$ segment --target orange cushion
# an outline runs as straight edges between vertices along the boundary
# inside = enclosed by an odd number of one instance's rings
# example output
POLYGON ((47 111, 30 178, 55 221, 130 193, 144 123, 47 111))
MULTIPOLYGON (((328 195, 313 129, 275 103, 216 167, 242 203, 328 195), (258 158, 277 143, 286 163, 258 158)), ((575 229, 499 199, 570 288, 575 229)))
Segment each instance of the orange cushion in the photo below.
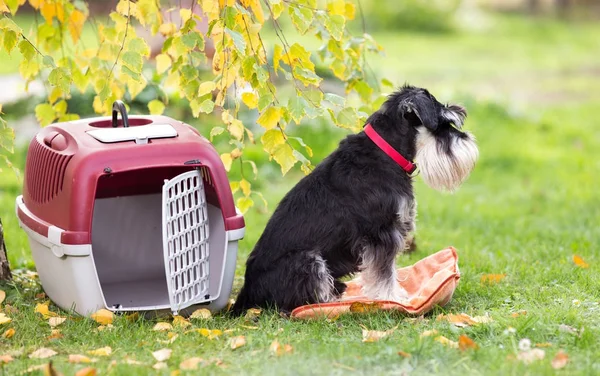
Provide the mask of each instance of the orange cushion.
POLYGON ((458 266, 458 256, 456 250, 451 246, 419 261, 413 265, 397 269, 397 276, 398 282, 409 294, 408 302, 399 303, 394 301, 370 300, 361 295, 361 287, 357 279, 347 282, 347 290, 339 301, 326 303, 306 305, 298 307, 292 311, 291 317, 300 319, 321 318, 330 318, 344 313, 369 311, 373 309, 390 310, 397 310, 410 315, 419 315, 429 312, 435 305, 444 306, 450 301, 460 279, 460 274, 458 266))

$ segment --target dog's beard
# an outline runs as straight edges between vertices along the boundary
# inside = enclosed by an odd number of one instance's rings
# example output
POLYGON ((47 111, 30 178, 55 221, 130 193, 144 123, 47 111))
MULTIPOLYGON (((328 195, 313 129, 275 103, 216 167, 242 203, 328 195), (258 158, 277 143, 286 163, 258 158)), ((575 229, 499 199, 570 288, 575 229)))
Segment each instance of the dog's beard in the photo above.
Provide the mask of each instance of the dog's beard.
POLYGON ((470 133, 466 133, 468 138, 461 138, 455 135, 451 135, 450 146, 450 153, 446 152, 438 143, 435 137, 427 129, 419 129, 417 137, 417 149, 415 161, 426 184, 432 188, 441 191, 454 192, 464 181, 468 177, 474 166, 478 158, 479 152, 474 138, 470 133))

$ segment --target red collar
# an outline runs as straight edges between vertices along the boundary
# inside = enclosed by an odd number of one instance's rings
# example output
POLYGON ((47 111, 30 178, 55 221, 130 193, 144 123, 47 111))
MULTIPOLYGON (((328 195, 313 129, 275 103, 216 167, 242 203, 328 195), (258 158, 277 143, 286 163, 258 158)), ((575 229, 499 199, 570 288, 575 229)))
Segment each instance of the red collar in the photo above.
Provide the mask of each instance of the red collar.
POLYGON ((367 124, 364 129, 365 134, 385 153, 391 158, 410 175, 416 170, 417 166, 413 163, 409 161, 405 158, 397 151, 377 133, 371 124, 367 124))

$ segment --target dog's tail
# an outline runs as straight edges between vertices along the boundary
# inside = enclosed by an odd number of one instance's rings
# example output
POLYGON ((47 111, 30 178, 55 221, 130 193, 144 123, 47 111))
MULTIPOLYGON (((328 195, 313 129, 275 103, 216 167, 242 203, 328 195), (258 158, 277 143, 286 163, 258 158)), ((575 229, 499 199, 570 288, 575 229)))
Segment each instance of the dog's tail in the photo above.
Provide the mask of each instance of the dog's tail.
POLYGON ((229 312, 233 316, 241 316, 251 306, 250 301, 248 293, 248 289, 246 284, 244 284, 233 305, 229 312))

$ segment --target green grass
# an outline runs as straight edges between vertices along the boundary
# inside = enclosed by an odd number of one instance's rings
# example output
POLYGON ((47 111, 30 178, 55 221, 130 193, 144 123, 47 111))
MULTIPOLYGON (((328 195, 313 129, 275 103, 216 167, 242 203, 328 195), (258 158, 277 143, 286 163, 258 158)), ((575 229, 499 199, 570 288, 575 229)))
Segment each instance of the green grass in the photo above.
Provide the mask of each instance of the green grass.
MULTIPOLYGON (((417 179, 416 189, 419 206, 417 240, 418 252, 398 259, 398 265, 408 265, 450 244, 458 248, 462 277, 451 303, 415 323, 400 315, 387 312, 341 317, 335 321, 294 322, 270 312, 263 313, 256 322, 219 316, 210 321, 193 321, 194 328, 234 329, 233 333, 213 340, 179 330, 179 337, 171 344, 159 343, 168 335, 151 330, 155 321, 141 319, 132 323, 120 316, 115 322, 114 330, 97 333, 95 322, 71 317, 60 327, 65 338, 50 341, 45 338, 51 333, 48 324, 34 314, 38 287, 29 287, 20 282, 2 287, 8 294, 6 302, 19 311, 8 315, 14 320, 1 328, 15 328, 16 334, 10 339, 0 338, 0 353, 21 352, 17 360, 3 367, 11 375, 43 361, 28 359, 27 354, 44 345, 60 353, 52 359, 56 368, 67 375, 85 366, 67 363, 67 355, 110 345, 115 353, 92 365, 105 374, 126 375, 169 374, 185 359, 197 355, 209 363, 195 373, 218 374, 442 374, 447 375, 600 374, 599 320, 600 280, 598 276, 600 233, 600 197, 595 186, 600 174, 600 129, 597 116, 600 100, 596 91, 586 94, 600 79, 584 69, 597 65, 599 26, 580 26, 502 18, 494 29, 486 33, 430 36, 415 34, 383 35, 380 39, 394 57, 373 65, 378 69, 432 82, 432 92, 450 98, 454 92, 470 109, 466 127, 477 135, 482 157, 471 177, 454 196, 433 191, 417 179), (545 95, 544 82, 552 82, 551 88, 566 99, 561 101, 550 100, 489 102, 479 88, 500 82, 497 93, 509 97, 526 89, 545 95), (460 329, 434 319, 441 312, 492 315, 493 323, 460 329), (465 333, 479 345, 479 351, 459 352, 419 335, 430 328, 453 340, 465 333), (550 343, 544 360, 527 365, 515 360, 518 342, 525 337, 533 343, 550 343), (398 325, 398 329, 388 338, 375 343, 361 343, 361 325, 374 330, 386 330, 398 325), (154 371, 151 352, 166 347, 173 349, 168 370, 154 371), (560 348, 569 354, 570 362, 563 371, 554 371, 549 363, 560 348), (270 355, 269 346, 274 339, 293 346, 294 353, 277 357, 270 355), (483 285, 479 279, 486 273, 504 273, 507 277, 496 285, 483 285), (247 345, 234 351, 228 347, 228 336, 246 335, 247 345), (576 253, 589 262, 589 269, 577 268, 571 260, 576 253), (584 331, 578 335, 559 330, 561 323, 584 331), (539 74, 542 80, 520 86, 522 78, 539 74), (141 366, 126 365, 123 360, 127 355, 145 363, 141 366), (413 354, 407 360, 396 353, 401 350, 413 354), (528 314, 514 318, 510 314, 524 309, 528 314), (213 364, 220 359, 226 368, 213 364)), ((269 201, 269 211, 253 210, 246 215, 247 236, 241 243, 235 287, 240 288, 245 259, 262 231, 273 208, 300 176, 296 172, 279 178, 276 167, 265 162, 259 165, 265 179, 259 186, 269 201)), ((5 225, 9 258, 14 267, 33 267, 24 235, 14 222, 14 198, 21 190, 17 180, 7 172, 0 174, 0 215, 5 225)), ((329 152, 343 135, 339 132, 322 133, 318 130, 301 130, 309 141, 318 144, 318 159, 329 152)), ((22 152, 13 159, 22 167, 22 152)))

